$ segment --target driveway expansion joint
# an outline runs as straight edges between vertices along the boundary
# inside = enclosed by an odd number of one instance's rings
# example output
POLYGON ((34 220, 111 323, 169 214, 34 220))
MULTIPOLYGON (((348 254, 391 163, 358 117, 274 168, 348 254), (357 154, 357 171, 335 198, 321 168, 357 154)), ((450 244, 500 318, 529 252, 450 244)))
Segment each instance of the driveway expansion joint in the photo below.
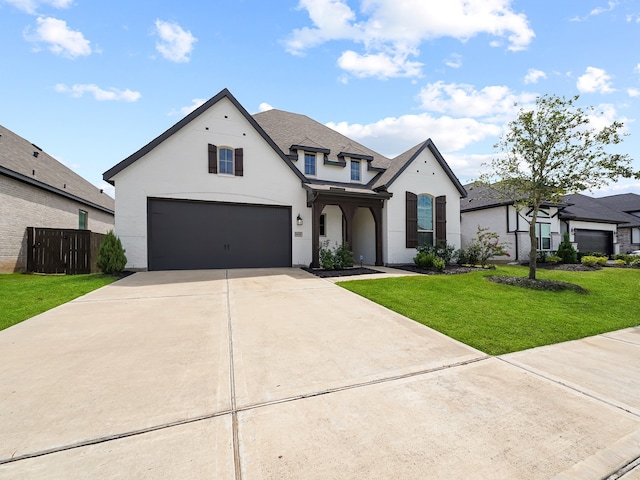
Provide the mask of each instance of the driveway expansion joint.
POLYGON ((532 367, 527 367, 519 363, 508 360, 499 356, 495 357, 495 358, 503 362, 549 381, 599 402, 623 411, 636 417, 640 417, 640 414, 629 409, 621 405, 605 399, 596 394, 584 390, 570 384, 562 381, 550 375, 545 374, 532 367))

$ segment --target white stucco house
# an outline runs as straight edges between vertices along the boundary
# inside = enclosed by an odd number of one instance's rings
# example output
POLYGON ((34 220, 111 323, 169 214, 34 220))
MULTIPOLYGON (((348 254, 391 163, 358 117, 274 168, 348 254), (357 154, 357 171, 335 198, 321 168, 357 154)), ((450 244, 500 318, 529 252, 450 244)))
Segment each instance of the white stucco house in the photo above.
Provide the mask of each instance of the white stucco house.
POLYGON ((411 262, 419 243, 444 241, 460 247, 460 199, 467 193, 430 139, 395 158, 390 159, 303 115, 276 110, 250 115, 228 90, 224 90, 139 150, 104 173, 103 178, 116 188, 116 232, 127 252, 128 268, 146 270, 298 266, 318 265, 318 246, 328 240, 330 247, 347 241, 357 263, 381 265, 411 262))
MULTIPOLYGON (((619 227, 628 228, 630 240, 635 226, 640 224, 636 216, 622 211, 614 206, 616 202, 612 197, 594 198, 581 194, 572 194, 564 197, 560 203, 545 203, 540 210, 536 225, 537 251, 552 252, 556 251, 565 233, 569 233, 569 238, 578 252, 597 252, 613 255, 626 251, 634 245, 626 243, 621 250, 619 227)), ((489 188, 467 185, 468 196, 461 200, 461 222, 462 244, 467 245, 476 234, 479 226, 499 234, 500 242, 508 243, 509 257, 498 257, 493 260, 503 260, 527 262, 531 246, 529 238, 529 227, 531 219, 531 209, 524 208, 518 212, 512 201, 499 198, 489 188)))

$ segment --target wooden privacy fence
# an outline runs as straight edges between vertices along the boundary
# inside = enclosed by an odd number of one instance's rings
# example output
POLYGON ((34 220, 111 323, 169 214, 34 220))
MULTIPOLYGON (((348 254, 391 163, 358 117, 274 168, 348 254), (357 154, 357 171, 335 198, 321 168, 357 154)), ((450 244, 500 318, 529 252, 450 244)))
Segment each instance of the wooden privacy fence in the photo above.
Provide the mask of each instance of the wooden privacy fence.
POLYGON ((82 274, 98 272, 97 262, 99 249, 105 235, 85 230, 27 227, 27 243, 28 247, 27 262, 27 271, 36 273, 59 274, 82 274))

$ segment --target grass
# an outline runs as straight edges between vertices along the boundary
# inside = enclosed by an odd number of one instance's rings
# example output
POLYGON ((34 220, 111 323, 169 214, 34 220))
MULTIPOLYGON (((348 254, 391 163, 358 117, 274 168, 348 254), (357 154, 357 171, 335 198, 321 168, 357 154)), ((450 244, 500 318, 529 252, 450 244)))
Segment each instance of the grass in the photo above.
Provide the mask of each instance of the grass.
POLYGON ((79 275, 37 275, 14 273, 16 274, 0 274, 0 331, 52 308, 62 304, 115 281, 116 277, 99 274, 79 275))
POLYGON ((499 266, 494 270, 453 275, 399 277, 373 280, 359 280, 337 283, 343 287, 493 356, 575 339, 638 325, 640 321, 640 269, 607 268, 588 272, 573 272, 554 270, 538 270, 538 278, 574 283, 587 290, 587 295, 569 291, 541 291, 490 282, 484 278, 488 275, 509 275, 526 276, 528 271, 527 267, 499 266))

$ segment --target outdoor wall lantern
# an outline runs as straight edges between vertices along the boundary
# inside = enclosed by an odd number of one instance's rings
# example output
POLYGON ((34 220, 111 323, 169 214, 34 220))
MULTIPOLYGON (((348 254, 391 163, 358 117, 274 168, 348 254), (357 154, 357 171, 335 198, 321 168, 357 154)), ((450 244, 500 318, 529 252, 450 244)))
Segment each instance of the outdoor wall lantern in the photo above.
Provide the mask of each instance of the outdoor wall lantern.
POLYGON ((303 224, 303 220, 300 214, 298 214, 297 217, 296 222, 298 226, 304 225, 303 224))

